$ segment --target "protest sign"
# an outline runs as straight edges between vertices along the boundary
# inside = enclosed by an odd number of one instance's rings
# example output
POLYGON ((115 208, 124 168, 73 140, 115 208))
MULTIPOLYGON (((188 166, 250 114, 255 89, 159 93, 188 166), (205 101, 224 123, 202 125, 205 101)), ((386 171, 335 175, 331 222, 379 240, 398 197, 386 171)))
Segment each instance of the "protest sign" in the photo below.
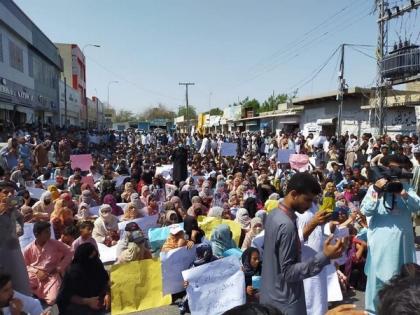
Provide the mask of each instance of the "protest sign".
POLYGON ((117 245, 116 245, 109 247, 101 243, 97 243, 99 252, 100 260, 103 262, 101 263, 106 263, 115 262, 117 259, 117 245))
POLYGON ((214 229, 215 228, 221 224, 228 224, 233 235, 233 239, 238 246, 241 234, 241 228, 240 224, 234 221, 230 220, 222 219, 218 218, 210 217, 199 216, 197 220, 200 228, 205 232, 205 235, 208 240, 210 240, 212 234, 214 229))
POLYGON ((182 276, 182 272, 190 267, 195 258, 196 252, 195 247, 188 249, 185 247, 180 248, 176 249, 164 253, 160 252, 160 257, 162 270, 163 286, 163 294, 173 294, 178 293, 184 291, 184 281, 182 276))
MULTIPOLYGON (((24 223, 23 228, 23 235, 19 237, 19 241, 21 250, 23 251, 26 247, 28 245, 33 241, 35 240, 35 234, 34 236, 33 229, 34 223, 24 223)), ((50 227, 51 231, 51 239, 55 239, 54 231, 53 230, 52 226, 50 227)))
POLYGON ((226 157, 236 157, 237 153, 237 143, 222 143, 220 149, 220 155, 226 157))
POLYGON ((241 249, 237 248, 232 248, 230 249, 229 249, 224 252, 223 253, 223 257, 235 256, 236 257, 239 259, 242 257, 242 253, 243 253, 241 249))
POLYGON ((111 271, 111 312, 113 315, 126 314, 167 305, 171 304, 171 295, 162 296, 162 277, 160 261, 155 259, 147 259, 145 260, 132 262, 125 264, 120 264, 112 266, 111 271))
POLYGON ((281 163, 289 163, 290 155, 295 154, 295 150, 293 149, 285 149, 281 150, 278 150, 277 159, 278 162, 281 163))
POLYGON ((420 250, 417 250, 416 252, 417 264, 420 264, 420 250))
POLYGON ((41 195, 46 191, 46 190, 38 188, 28 187, 27 190, 29 193, 31 198, 33 199, 40 200, 41 195))
POLYGON ((192 315, 219 315, 236 306, 245 304, 246 300, 245 293, 245 285, 244 274, 241 268, 239 260, 235 257, 227 257, 204 265, 183 271, 182 273, 184 280, 189 282, 187 289, 187 293, 190 310, 192 315))
POLYGON ((123 183, 126 178, 130 178, 130 176, 119 176, 114 179, 115 181, 115 185, 117 189, 119 187, 122 186, 123 183))
POLYGON ((179 225, 182 229, 183 227, 183 223, 179 223, 181 224, 175 224, 170 226, 158 228, 150 228, 148 232, 148 237, 152 252, 155 252, 161 249, 163 245, 168 237, 170 232, 170 228, 175 225, 179 225))
POLYGON ((71 167, 73 170, 78 167, 83 171, 89 171, 92 164, 92 158, 91 154, 84 154, 80 155, 71 155, 70 158, 71 163, 71 167))
POLYGON ((171 164, 166 164, 168 165, 164 165, 157 167, 156 168, 155 174, 156 176, 161 175, 166 178, 168 176, 172 176, 173 169, 173 165, 171 164))
POLYGON ((158 227, 157 221, 158 219, 158 215, 154 215, 152 216, 148 216, 127 221, 123 221, 118 223, 118 227, 120 232, 120 238, 124 237, 125 228, 128 223, 133 222, 137 223, 140 228, 146 237, 148 235, 149 229, 153 228, 158 227))

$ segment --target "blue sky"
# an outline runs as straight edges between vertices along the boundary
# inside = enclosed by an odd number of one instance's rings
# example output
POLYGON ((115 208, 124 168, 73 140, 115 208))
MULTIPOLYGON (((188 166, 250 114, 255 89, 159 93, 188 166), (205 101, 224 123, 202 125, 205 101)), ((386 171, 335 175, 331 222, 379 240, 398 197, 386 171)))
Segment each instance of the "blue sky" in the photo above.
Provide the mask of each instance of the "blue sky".
MULTIPOLYGON (((247 96, 263 101, 272 93, 290 92, 304 83, 328 58, 342 42, 350 43, 376 45, 376 14, 368 15, 374 4, 373 0, 181 0, 14 0, 53 42, 75 43, 82 47, 87 44, 100 44, 101 48, 86 47, 87 63, 87 96, 97 95, 106 102, 108 81, 116 80, 120 82, 111 86, 110 101, 115 107, 140 112, 150 106, 162 103, 175 110, 185 102, 185 90, 177 83, 188 81, 197 83, 190 90, 190 102, 201 111, 217 106, 222 108, 247 96)), ((374 60, 351 49, 346 49, 345 75, 349 85, 366 86, 374 82, 376 65, 374 60)), ((337 88, 338 53, 315 79, 299 89, 299 96, 314 94, 337 88)), ((374 48, 357 48, 374 57, 374 48)))

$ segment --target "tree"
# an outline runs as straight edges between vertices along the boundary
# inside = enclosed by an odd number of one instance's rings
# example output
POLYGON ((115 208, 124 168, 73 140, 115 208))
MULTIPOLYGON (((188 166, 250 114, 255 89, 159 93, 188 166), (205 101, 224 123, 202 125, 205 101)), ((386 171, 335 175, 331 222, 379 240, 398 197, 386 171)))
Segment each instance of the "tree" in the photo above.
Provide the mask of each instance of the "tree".
POLYGON ((114 117, 113 122, 116 123, 128 122, 132 121, 136 119, 136 116, 130 111, 124 110, 122 109, 117 112, 116 113, 114 117))
POLYGON ((208 113, 213 116, 222 116, 224 112, 219 108, 214 108, 212 109, 208 112, 208 113))
POLYGON ((287 94, 280 94, 276 96, 272 95, 265 101, 262 104, 260 108, 260 112, 264 112, 277 110, 279 105, 287 102, 288 96, 287 94))
POLYGON ((187 119, 195 119, 197 118, 197 114, 196 110, 194 106, 189 105, 188 110, 188 118, 187 115, 187 110, 185 106, 181 106, 178 111, 178 116, 183 116, 187 119))
POLYGON ((166 106, 162 104, 158 104, 158 106, 156 107, 150 108, 148 109, 138 116, 139 120, 147 120, 162 119, 166 119, 170 120, 174 119, 176 115, 174 111, 169 110, 166 106))

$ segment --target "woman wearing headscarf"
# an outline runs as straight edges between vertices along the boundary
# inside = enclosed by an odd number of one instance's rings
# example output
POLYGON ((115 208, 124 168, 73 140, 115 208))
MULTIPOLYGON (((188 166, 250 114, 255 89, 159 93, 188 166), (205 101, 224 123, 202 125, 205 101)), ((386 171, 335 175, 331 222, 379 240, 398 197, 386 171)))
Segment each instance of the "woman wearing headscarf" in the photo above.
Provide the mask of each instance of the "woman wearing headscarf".
POLYGON ((223 253, 229 249, 237 247, 235 243, 232 238, 232 233, 228 225, 226 224, 221 224, 214 229, 211 238, 211 247, 212 245, 213 254, 217 257, 223 257, 223 253))
POLYGON ((268 214, 267 211, 263 210, 260 210, 256 212, 255 217, 260 218, 262 221, 263 226, 265 225, 266 219, 268 214))
POLYGON ((60 196, 60 194, 57 187, 54 185, 50 185, 49 187, 48 185, 48 190, 51 194, 51 197, 53 202, 59 198, 60 196))
POLYGON ((128 203, 126 206, 124 213, 124 214, 121 219, 123 221, 128 221, 136 219, 140 217, 141 217, 141 215, 138 208, 137 207, 134 203, 128 203))
POLYGON ((155 215, 159 213, 159 208, 156 199, 156 197, 152 195, 148 195, 146 199, 146 206, 140 210, 141 215, 144 216, 151 216, 155 215))
POLYGON ((198 222, 195 216, 186 215, 184 219, 184 226, 185 234, 187 239, 192 241, 196 244, 202 243, 201 242, 202 238, 206 235, 205 234, 203 230, 199 228, 198 222))
POLYGON ((144 202, 142 203, 147 204, 147 198, 150 194, 150 190, 148 185, 146 185, 141 188, 141 194, 140 198, 141 202, 144 202))
POLYGON ((178 220, 180 222, 182 222, 185 215, 186 215, 183 208, 182 207, 182 203, 181 199, 177 196, 173 196, 170 200, 170 201, 174 206, 174 210, 177 214, 178 220))
POLYGON ((92 196, 92 192, 89 190, 82 190, 82 192, 80 196, 79 200, 81 203, 85 203, 89 205, 90 207, 94 207, 98 205, 97 204, 95 200, 94 200, 92 196))
POLYGON ((185 246, 189 247, 190 248, 195 244, 191 241, 187 241, 184 237, 185 233, 183 229, 177 225, 176 226, 172 226, 170 229, 170 233, 167 239, 163 245, 161 251, 162 252, 167 252, 171 250, 185 246))
POLYGON ((211 208, 210 209, 208 213, 207 212, 207 217, 212 217, 221 219, 223 215, 224 211, 224 209, 220 207, 216 206, 211 208))
POLYGON ((123 214, 124 213, 121 207, 118 206, 116 200, 114 196, 110 194, 108 194, 104 196, 103 203, 106 204, 110 206, 112 211, 112 215, 117 216, 119 216, 123 214))
POLYGON ((179 223, 177 213, 173 210, 167 210, 166 212, 165 210, 163 221, 163 226, 169 226, 174 224, 179 223))
POLYGON ((250 228, 251 219, 248 213, 248 210, 244 208, 241 208, 237 211, 236 216, 236 217, 234 221, 240 224, 242 230, 248 231, 250 228))
POLYGON ((95 240, 99 243, 104 244, 109 247, 115 245, 118 240, 118 218, 112 214, 112 210, 111 206, 107 204, 103 204, 99 210, 99 216, 94 223, 94 227, 92 235, 95 240))
POLYGON ((57 304, 61 315, 71 315, 75 314, 82 315, 100 315, 105 314, 110 307, 110 297, 109 278, 108 274, 99 258, 99 254, 94 246, 90 243, 84 243, 77 248, 72 262, 69 267, 64 276, 59 293, 57 297, 57 304))
POLYGON ((259 296, 258 292, 252 286, 252 276, 261 276, 261 272, 262 270, 261 266, 260 255, 258 249, 253 247, 250 247, 244 251, 241 258, 243 271, 245 276, 245 283, 247 299, 247 302, 258 302, 259 296))
POLYGON ((135 193, 135 191, 132 183, 131 182, 127 182, 124 187, 124 191, 121 195, 121 199, 126 203, 130 202, 131 200, 130 198, 133 193, 135 193))
POLYGON ((54 210, 51 215, 51 222, 55 233, 56 239, 59 239, 65 227, 73 224, 74 222, 73 211, 69 208, 68 208, 66 203, 64 199, 57 199, 54 206, 54 210))
POLYGON ((253 240, 263 229, 263 222, 260 217, 256 217, 251 220, 250 226, 251 226, 250 230, 246 233, 241 249, 245 250, 250 247, 253 240))
POLYGON ((51 192, 47 191, 46 191, 42 193, 42 194, 39 201, 36 202, 32 208, 33 210, 34 215, 38 220, 49 221, 52 213, 54 209, 54 206, 51 192))
POLYGON ((145 259, 151 259, 152 257, 151 253, 147 245, 147 240, 143 232, 135 222, 131 222, 126 225, 125 230, 124 239, 118 242, 120 248, 120 251, 117 250, 118 258, 116 264, 125 263, 135 261, 139 261, 145 259))
POLYGON ((83 203, 80 203, 78 208, 78 212, 75 216, 75 218, 79 221, 89 220, 97 217, 93 215, 90 212, 90 207, 87 203, 81 202, 83 203))
POLYGON ((145 204, 143 204, 139 197, 139 194, 137 193, 133 193, 132 195, 131 193, 130 199, 130 203, 132 203, 136 205, 137 209, 141 209, 145 207, 145 204))
POLYGON ((71 193, 67 192, 65 192, 60 195, 59 200, 63 200, 64 201, 63 205, 72 210, 73 214, 76 214, 78 210, 76 205, 73 201, 71 193))
POLYGON ((257 200, 256 199, 252 197, 249 197, 244 201, 243 208, 247 209, 250 218, 256 217, 255 216, 255 214, 258 210, 257 200))

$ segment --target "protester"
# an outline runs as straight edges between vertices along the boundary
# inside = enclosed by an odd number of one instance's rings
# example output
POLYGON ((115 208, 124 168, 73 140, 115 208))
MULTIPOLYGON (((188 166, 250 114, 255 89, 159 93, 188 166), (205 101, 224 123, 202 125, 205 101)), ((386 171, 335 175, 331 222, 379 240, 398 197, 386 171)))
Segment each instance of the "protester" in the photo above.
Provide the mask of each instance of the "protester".
POLYGON ((180 227, 175 225, 170 228, 170 233, 166 241, 163 245, 161 251, 162 252, 167 252, 174 249, 181 247, 186 246, 190 249, 194 244, 194 242, 189 240, 189 241, 185 240, 184 235, 185 235, 185 231, 180 227))
POLYGON ((82 315, 88 315, 92 314, 96 315, 105 314, 110 307, 109 282, 109 277, 100 260, 95 246, 90 243, 86 243, 79 246, 74 254, 74 257, 68 269, 64 275, 57 299, 57 304, 61 315, 71 315, 75 314, 82 315))
POLYGON ((118 255, 117 264, 122 263, 126 263, 134 261, 139 261, 145 259, 151 259, 152 257, 151 253, 147 245, 147 240, 144 235, 142 231, 136 223, 132 222, 127 224, 125 228, 125 235, 120 249, 121 253, 118 255))
POLYGON ((80 245, 86 243, 90 243, 95 246, 95 247, 98 251, 98 246, 96 240, 92 237, 92 233, 94 228, 94 223, 90 221, 84 221, 80 223, 79 228, 79 232, 80 236, 72 243, 72 249, 73 253, 75 252, 80 245))
POLYGON ((237 246, 232 238, 232 233, 228 225, 226 224, 221 224, 214 229, 210 240, 211 242, 212 249, 213 253, 216 257, 223 257, 223 254, 228 250, 232 248, 237 248, 237 246))
POLYGON ((104 244, 109 247, 117 244, 119 238, 118 233, 118 218, 112 214, 112 210, 111 206, 107 204, 103 204, 99 210, 99 216, 94 223, 94 227, 92 235, 96 242, 104 244))
MULTIPOLYGON (((362 203, 361 208, 362 213, 370 219, 368 230, 368 253, 366 263, 365 271, 367 275, 367 284, 365 302, 365 307, 367 311, 375 313, 377 309, 377 293, 386 282, 391 279, 396 272, 398 272, 403 264, 416 261, 414 242, 414 237, 412 231, 412 227, 411 214, 420 211, 420 198, 409 184, 408 180, 404 179, 400 179, 393 188, 385 177, 377 178, 375 183, 369 189, 362 203)), ((380 160, 382 164, 388 171, 409 172, 412 166, 411 162, 406 156, 400 155, 386 155, 380 160)))
POLYGON ((321 194, 321 188, 315 178, 306 173, 299 173, 294 175, 288 183, 287 194, 283 201, 279 204, 279 208, 274 210, 269 214, 265 228, 264 249, 260 301, 273 306, 288 314, 305 315, 306 311, 305 298, 302 280, 317 274, 328 264, 330 259, 340 257, 343 249, 343 240, 337 240, 335 245, 331 245, 332 236, 325 242, 323 251, 318 253, 311 259, 306 262, 300 262, 300 256, 299 251, 300 243, 295 223, 296 219, 295 211, 303 213, 310 208, 316 195, 321 194))
POLYGON ((254 288, 252 285, 253 281, 252 282, 253 277, 257 276, 261 276, 261 266, 260 255, 258 249, 252 247, 248 247, 243 253, 241 258, 242 264, 243 269, 245 277, 245 286, 246 290, 247 302, 258 302, 259 296, 258 288, 254 288))
POLYGON ((29 296, 22 294, 15 290, 13 290, 12 280, 10 275, 2 273, 0 273, 0 312, 3 314, 9 314, 13 315, 18 314, 23 314, 43 315, 43 310, 40 301, 33 298, 29 296))
POLYGON ((72 254, 69 248, 61 242, 51 239, 51 226, 49 222, 35 222, 33 230, 36 239, 27 246, 24 251, 24 259, 28 271, 31 290, 34 295, 43 300, 49 305, 54 305, 61 283, 61 279, 72 258, 72 254))

